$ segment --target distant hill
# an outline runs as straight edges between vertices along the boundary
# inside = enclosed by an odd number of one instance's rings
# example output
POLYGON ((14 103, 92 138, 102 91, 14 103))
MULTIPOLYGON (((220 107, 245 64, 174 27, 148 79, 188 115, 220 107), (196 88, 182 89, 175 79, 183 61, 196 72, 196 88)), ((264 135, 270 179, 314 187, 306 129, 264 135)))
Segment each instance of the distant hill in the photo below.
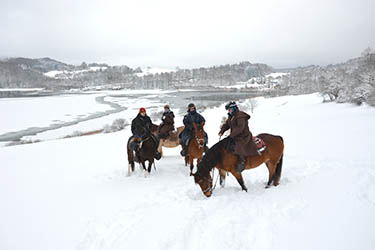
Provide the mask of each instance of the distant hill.
POLYGON ((348 102, 359 104, 366 102, 371 105, 375 105, 375 53, 369 49, 358 58, 351 59, 346 62, 322 67, 322 66, 311 65, 306 67, 302 67, 290 70, 290 74, 283 76, 280 87, 280 91, 284 94, 303 94, 315 92, 320 92, 326 97, 326 101, 336 101, 341 103, 348 102))
POLYGON ((234 84, 239 81, 246 81, 254 77, 262 77, 274 71, 270 66, 263 64, 244 62, 233 64, 222 65, 205 68, 187 69, 179 69, 174 71, 168 72, 149 74, 143 74, 140 68, 133 69, 125 65, 117 66, 110 66, 106 64, 93 63, 89 64, 83 63, 78 66, 71 65, 48 58, 33 59, 27 58, 8 58, 0 60, 0 88, 20 88, 24 87, 31 88, 63 89, 78 88, 83 88, 95 86, 116 86, 116 88, 174 88, 198 86, 210 87, 208 86, 229 85, 234 84))
POLYGON ((41 73, 45 73, 50 71, 57 70, 61 71, 64 70, 73 70, 77 67, 72 65, 71 65, 46 57, 44 58, 34 59, 18 57, 19 58, 10 58, 2 60, 3 62, 11 64, 15 66, 19 66, 23 69, 28 69, 36 71, 41 73))

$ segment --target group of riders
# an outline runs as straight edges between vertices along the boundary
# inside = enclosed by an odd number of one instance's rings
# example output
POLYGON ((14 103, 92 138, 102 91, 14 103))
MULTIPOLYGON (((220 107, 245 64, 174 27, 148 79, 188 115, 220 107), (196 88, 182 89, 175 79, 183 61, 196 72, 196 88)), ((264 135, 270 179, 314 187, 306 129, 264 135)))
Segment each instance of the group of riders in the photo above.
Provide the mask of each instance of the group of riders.
MULTIPOLYGON (((221 137, 229 128, 231 131, 229 136, 232 138, 233 146, 231 151, 238 156, 237 171, 240 172, 245 169, 245 165, 246 157, 261 154, 258 150, 248 126, 248 121, 251 117, 246 112, 240 111, 236 103, 232 101, 225 106, 228 113, 228 118, 221 128, 218 134, 221 137)), ((132 120, 131 129, 133 136, 142 139, 151 137, 155 145, 156 155, 155 159, 159 160, 161 156, 158 150, 160 139, 167 139, 171 131, 174 131, 174 113, 170 109, 169 105, 165 105, 162 117, 162 122, 158 128, 157 137, 152 132, 152 127, 157 125, 153 124, 150 118, 147 114, 145 108, 140 108, 137 116, 132 120)), ((188 106, 187 114, 183 118, 184 129, 179 136, 181 146, 182 146, 181 156, 186 156, 188 147, 190 140, 194 135, 194 130, 193 123, 195 123, 199 128, 205 121, 204 117, 198 113, 194 104, 190 103, 188 106)), ((208 139, 207 132, 204 133, 204 145, 205 153, 208 149, 207 147, 208 139)))

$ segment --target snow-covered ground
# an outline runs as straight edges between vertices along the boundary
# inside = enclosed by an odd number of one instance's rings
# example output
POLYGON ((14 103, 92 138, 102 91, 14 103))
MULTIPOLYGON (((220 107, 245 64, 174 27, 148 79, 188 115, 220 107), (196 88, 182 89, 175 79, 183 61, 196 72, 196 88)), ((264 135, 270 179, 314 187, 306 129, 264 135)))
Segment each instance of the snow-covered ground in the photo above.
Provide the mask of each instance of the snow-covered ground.
POLYGON ((271 85, 272 86, 279 83, 280 79, 277 77, 281 77, 288 74, 288 73, 279 72, 275 72, 267 75, 263 77, 254 77, 245 82, 237 82, 237 84, 231 85, 219 86, 219 88, 228 89, 238 89, 247 88, 260 89, 258 90, 265 89, 269 89, 271 85), (267 83, 263 83, 265 79, 269 79, 267 83))
POLYGON ((281 77, 285 75, 287 75, 290 73, 278 72, 273 72, 275 73, 271 73, 265 76, 265 78, 271 77, 274 78, 281 77))
POLYGON ((70 71, 65 70, 61 71, 55 70, 44 73, 45 76, 58 79, 65 79, 72 78, 77 74, 79 74, 85 72, 90 72, 102 70, 105 70, 109 67, 102 66, 104 67, 95 66, 94 67, 90 67, 87 69, 82 70, 70 71))
MULTIPOLYGON (((242 107, 251 114, 250 127, 254 134, 266 132, 283 136, 285 143, 285 153, 280 186, 264 189, 268 174, 265 166, 242 173, 249 192, 243 192, 233 177, 227 177, 226 188, 216 188, 211 198, 205 198, 200 189, 194 182, 178 153, 179 149, 164 149, 165 156, 156 163, 157 172, 153 169, 150 176, 146 179, 138 167, 133 175, 127 177, 126 141, 130 134, 130 129, 114 133, 43 142, 34 144, 0 148, 0 250, 47 249, 63 250, 132 249, 341 249, 374 249, 373 225, 375 221, 375 165, 373 129, 375 122, 375 109, 365 106, 358 107, 347 104, 323 103, 320 96, 313 94, 309 95, 250 100, 240 103, 242 107), (250 113, 251 103, 256 105, 254 113, 250 113)), ((209 146, 217 142, 220 122, 225 113, 223 106, 209 109, 202 113, 207 120, 205 128, 209 136, 209 146)), ((182 116, 177 116, 175 120, 181 122, 182 116)))
POLYGON ((110 106, 96 102, 95 100, 100 94, 94 95, 64 95, 58 96, 19 98, 0 98, 0 117, 4 118, 0 126, 0 134, 16 131, 30 127, 34 127, 47 126, 54 123, 72 121, 78 118, 87 116, 94 113, 112 109, 110 106))
POLYGON ((147 75, 154 74, 168 73, 176 71, 176 69, 163 68, 153 67, 145 67, 147 68, 142 68, 142 73, 136 73, 137 76, 140 77, 147 75))
MULTIPOLYGON (((166 96, 172 91, 154 90, 122 90, 120 91, 102 91, 88 92, 84 94, 65 95, 45 97, 19 98, 6 98, 0 99, 0 116, 5 118, 0 127, 0 140, 4 134, 12 132, 23 131, 29 128, 41 128, 42 132, 34 134, 23 136, 22 140, 47 140, 58 139, 79 132, 88 132, 102 129, 106 125, 110 125, 115 120, 120 118, 128 120, 137 114, 140 104, 147 108, 150 114, 162 110, 163 105, 154 97, 161 97, 166 96), (111 104, 117 105, 123 108, 117 112, 111 104), (136 98, 129 98, 129 96, 139 96, 136 98), (44 128, 52 128, 44 131, 44 128)), ((9 142, 0 142, 0 146, 6 145, 9 142)))

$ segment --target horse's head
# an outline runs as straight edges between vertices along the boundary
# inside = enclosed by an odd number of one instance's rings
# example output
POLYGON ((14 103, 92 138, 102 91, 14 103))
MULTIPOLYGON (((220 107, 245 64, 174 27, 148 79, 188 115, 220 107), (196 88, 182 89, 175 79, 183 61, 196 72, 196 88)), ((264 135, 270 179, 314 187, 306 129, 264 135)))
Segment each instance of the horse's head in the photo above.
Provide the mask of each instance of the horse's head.
POLYGON ((153 135, 158 136, 158 134, 159 126, 155 125, 156 124, 151 124, 151 128, 150 129, 152 134, 155 134, 153 135))
POLYGON ((200 125, 198 125, 195 123, 193 123, 194 130, 195 134, 195 139, 196 139, 198 144, 200 148, 204 146, 204 130, 203 128, 205 124, 203 121, 200 125))
MULTIPOLYGON (((213 188, 213 184, 211 176, 208 171, 207 174, 202 174, 201 172, 197 172, 193 174, 195 183, 199 185, 203 193, 206 197, 210 197, 212 194, 213 188)), ((199 165, 198 163, 198 167, 199 169, 199 165)))

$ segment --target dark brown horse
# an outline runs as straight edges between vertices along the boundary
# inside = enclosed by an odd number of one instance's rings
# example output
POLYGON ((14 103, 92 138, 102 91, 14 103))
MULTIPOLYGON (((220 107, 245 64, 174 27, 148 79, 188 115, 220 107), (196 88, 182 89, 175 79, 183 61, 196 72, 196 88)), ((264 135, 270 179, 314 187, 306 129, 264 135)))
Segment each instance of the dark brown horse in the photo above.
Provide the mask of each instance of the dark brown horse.
POLYGON ((204 130, 203 128, 205 123, 203 121, 199 127, 196 123, 193 123, 194 130, 194 134, 192 138, 190 140, 189 144, 187 148, 187 154, 185 157, 185 163, 191 164, 190 165, 190 175, 192 175, 192 171, 194 167, 194 159, 197 159, 197 165, 202 159, 202 158, 204 150, 204 143, 205 145, 204 136, 204 130))
POLYGON ((147 136, 146 138, 142 139, 139 137, 130 137, 127 144, 128 164, 128 175, 130 175, 130 171, 134 172, 134 162, 136 162, 140 163, 145 171, 151 172, 152 165, 156 156, 156 147, 155 143, 151 137, 152 136, 147 136), (148 167, 146 170, 146 161, 148 161, 148 167), (134 154, 134 151, 138 151, 137 155, 134 154))
MULTIPOLYGON (((205 196, 210 197, 213 191, 212 178, 209 172, 215 167, 219 170, 220 176, 220 182, 223 187, 225 178, 227 172, 230 172, 237 180, 243 190, 247 191, 247 187, 245 185, 241 173, 236 172, 237 158, 238 157, 228 150, 229 146, 232 142, 233 138, 227 137, 217 143, 206 152, 205 155, 198 165, 197 172, 193 174, 196 184, 199 184, 205 196)), ((283 137, 267 134, 261 134, 257 136, 265 142, 267 149, 259 156, 247 157, 245 169, 255 168, 264 163, 266 164, 269 174, 268 182, 266 188, 267 188, 273 183, 274 187, 278 185, 280 180, 282 167, 284 146, 283 137)))

